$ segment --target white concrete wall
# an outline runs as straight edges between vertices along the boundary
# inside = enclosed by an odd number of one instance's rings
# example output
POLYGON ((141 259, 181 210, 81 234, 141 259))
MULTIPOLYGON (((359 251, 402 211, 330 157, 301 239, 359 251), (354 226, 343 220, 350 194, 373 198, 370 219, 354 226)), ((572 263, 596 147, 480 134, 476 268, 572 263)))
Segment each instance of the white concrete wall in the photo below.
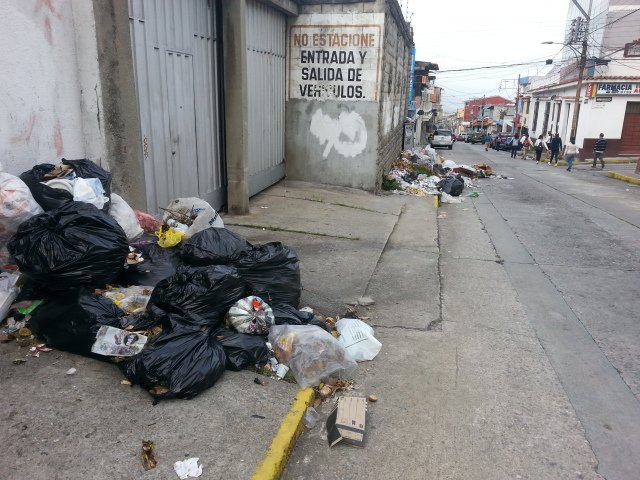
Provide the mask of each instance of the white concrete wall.
POLYGON ((91 2, 87 0, 0 0, 0 43, 4 47, 0 56, 0 150, 0 158, 7 172, 18 174, 38 163, 56 163, 62 158, 90 158, 100 161, 104 156, 104 142, 100 126, 101 93, 99 83, 94 17, 91 2))

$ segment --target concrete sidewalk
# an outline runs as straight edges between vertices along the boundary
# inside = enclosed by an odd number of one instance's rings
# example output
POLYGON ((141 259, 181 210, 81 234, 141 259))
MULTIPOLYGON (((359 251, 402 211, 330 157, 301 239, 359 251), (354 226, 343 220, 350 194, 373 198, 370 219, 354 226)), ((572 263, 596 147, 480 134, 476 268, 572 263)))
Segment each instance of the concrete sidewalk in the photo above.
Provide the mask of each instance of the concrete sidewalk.
MULTIPOLYGON (((113 365, 58 351, 41 353, 39 358, 27 357, 28 349, 9 343, 0 345, 0 437, 4 461, 0 463, 0 478, 7 480, 89 478, 97 480, 176 478, 172 464, 187 457, 198 457, 204 466, 202 479, 250 478, 288 411, 298 389, 297 385, 274 381, 265 386, 255 385, 253 372, 227 372, 215 386, 194 399, 164 401, 153 407, 151 397, 142 389, 119 384, 123 377, 113 365), (140 450, 143 439, 156 442, 158 467, 146 473, 141 466, 140 450), (78 369, 76 375, 65 375, 70 367, 78 369), (27 363, 14 365, 13 360, 25 358, 27 363)), ((376 270, 383 251, 391 251, 402 245, 391 245, 388 240, 395 228, 407 228, 410 240, 419 250, 424 232, 411 232, 411 225, 398 227, 399 219, 415 213, 405 207, 423 199, 401 196, 378 196, 357 190, 288 182, 282 182, 252 199, 250 216, 242 217, 224 216, 226 225, 252 242, 281 241, 295 248, 300 256, 304 289, 302 302, 328 315, 343 314, 348 304, 367 292, 381 299, 392 294, 376 270)), ((433 262, 415 277, 435 274, 433 262)), ((400 263, 395 273, 399 282, 404 272, 400 263)), ((380 322, 394 321, 392 315, 384 315, 380 322)), ((430 246, 435 249, 435 234, 432 230, 430 246)), ((429 222, 435 227, 432 210, 429 222)), ((425 322, 434 320, 428 313, 425 322)))

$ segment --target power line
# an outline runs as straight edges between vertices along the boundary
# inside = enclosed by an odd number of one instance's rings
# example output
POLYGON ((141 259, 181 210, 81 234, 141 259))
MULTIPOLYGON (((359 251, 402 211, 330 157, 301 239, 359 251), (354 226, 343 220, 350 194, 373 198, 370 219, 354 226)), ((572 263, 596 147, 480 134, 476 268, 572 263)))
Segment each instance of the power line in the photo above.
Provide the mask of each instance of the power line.
POLYGON ((501 65, 496 65, 476 67, 466 68, 460 69, 442 70, 437 73, 441 74, 443 73, 458 72, 486 69, 501 68, 505 68, 517 66, 531 65, 536 63, 540 63, 542 60, 529 62, 521 63, 517 63, 501 65))

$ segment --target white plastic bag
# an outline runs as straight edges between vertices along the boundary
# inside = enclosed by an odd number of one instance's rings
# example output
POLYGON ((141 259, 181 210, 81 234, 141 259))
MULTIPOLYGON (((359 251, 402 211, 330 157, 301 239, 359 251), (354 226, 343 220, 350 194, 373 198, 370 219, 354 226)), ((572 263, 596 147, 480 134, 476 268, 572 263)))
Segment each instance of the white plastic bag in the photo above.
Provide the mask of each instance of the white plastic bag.
POLYGON ((309 325, 275 325, 270 328, 269 341, 279 362, 289 366, 296 380, 301 387, 317 386, 324 381, 329 381, 336 378, 348 378, 358 366, 351 357, 342 344, 329 333, 317 326, 309 325))
POLYGON ((129 241, 133 240, 143 234, 144 232, 138 221, 137 217, 134 211, 122 197, 112 192, 111 197, 111 203, 109 209, 109 215, 117 221, 124 231, 129 241))
POLYGON ((105 192, 99 179, 95 178, 86 178, 76 177, 73 182, 73 200, 92 204, 101 210, 110 199, 104 195, 105 192))
POLYGON ((342 318, 336 324, 336 329, 340 335, 339 340, 354 360, 358 362, 372 360, 375 358, 381 349, 382 345, 374 336, 374 331, 369 325, 358 319, 346 318, 342 318))
POLYGON ((16 232, 20 224, 35 215, 43 213, 43 209, 40 206, 34 199, 27 185, 19 178, 15 176, 4 172, 0 172, 0 236, 4 237, 11 235, 16 232))
POLYGON ((188 229, 185 234, 184 239, 188 239, 196 233, 211 227, 219 228, 223 228, 224 224, 218 213, 204 200, 195 197, 179 198, 172 201, 167 207, 163 219, 163 224, 172 218, 177 221, 188 225, 188 229), (189 222, 185 220, 190 218, 189 222))
POLYGON ((6 317, 14 300, 20 291, 20 287, 16 286, 20 277, 20 273, 12 273, 4 272, 0 274, 0 322, 2 322, 6 317))

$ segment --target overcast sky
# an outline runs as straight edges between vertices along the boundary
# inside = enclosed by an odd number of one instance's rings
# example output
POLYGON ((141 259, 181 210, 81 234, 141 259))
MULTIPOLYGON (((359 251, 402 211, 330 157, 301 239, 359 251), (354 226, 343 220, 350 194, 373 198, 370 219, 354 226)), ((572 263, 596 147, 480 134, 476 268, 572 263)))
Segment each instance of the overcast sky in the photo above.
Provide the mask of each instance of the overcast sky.
POLYGON ((562 45, 540 45, 545 41, 563 42, 564 36, 569 0, 540 0, 522 3, 511 0, 490 0, 485 2, 469 0, 398 0, 413 25, 416 50, 416 60, 433 62, 438 64, 442 73, 436 72, 436 85, 444 88, 443 101, 445 112, 450 113, 463 106, 466 99, 493 95, 500 95, 513 100, 516 92, 515 83, 519 73, 526 76, 545 72, 544 59, 551 58, 560 62, 562 45), (444 70, 529 62, 540 60, 536 65, 505 68, 494 68, 463 72, 446 73, 444 70))

